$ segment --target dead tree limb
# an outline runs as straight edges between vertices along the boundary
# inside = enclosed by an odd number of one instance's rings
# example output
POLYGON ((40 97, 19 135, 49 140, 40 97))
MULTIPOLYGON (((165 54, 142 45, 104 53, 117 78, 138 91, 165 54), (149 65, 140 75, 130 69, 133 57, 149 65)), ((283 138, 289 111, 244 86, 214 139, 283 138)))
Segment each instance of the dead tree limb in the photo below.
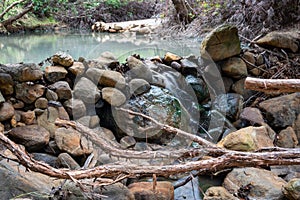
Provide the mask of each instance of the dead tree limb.
POLYGON ((21 0, 17 1, 8 6, 0 15, 0 19, 1 21, 6 13, 7 13, 13 8, 19 4, 25 1, 26 0, 21 0))
MULTIPOLYGON (((275 152, 245 152, 229 151, 225 149, 218 149, 219 151, 223 151, 223 155, 218 157, 205 160, 191 161, 180 164, 159 166, 155 165, 143 166, 127 163, 118 163, 99 166, 89 169, 74 170, 62 169, 56 169, 42 162, 35 160, 31 157, 18 145, 13 142, 0 131, 0 141, 18 158, 19 162, 27 168, 33 171, 42 173, 52 177, 67 179, 73 178, 73 179, 96 178, 114 178, 123 176, 124 177, 136 177, 142 175, 152 176, 154 173, 158 176, 168 176, 174 174, 190 172, 198 169, 199 175, 213 173, 226 169, 230 169, 236 167, 251 167, 279 165, 300 165, 300 149, 281 149, 275 152)), ((210 151, 209 147, 206 151, 210 151)), ((215 152, 215 149, 211 150, 215 152)))
POLYGON ((248 89, 252 90, 259 91, 271 94, 276 94, 287 93, 300 92, 300 79, 262 79, 250 77, 247 77, 245 81, 245 88, 248 89))
POLYGON ((9 18, 3 21, 2 20, 2 24, 5 28, 6 27, 10 25, 14 22, 21 18, 22 17, 33 9, 33 5, 31 2, 31 4, 26 7, 26 8, 16 15, 9 18))

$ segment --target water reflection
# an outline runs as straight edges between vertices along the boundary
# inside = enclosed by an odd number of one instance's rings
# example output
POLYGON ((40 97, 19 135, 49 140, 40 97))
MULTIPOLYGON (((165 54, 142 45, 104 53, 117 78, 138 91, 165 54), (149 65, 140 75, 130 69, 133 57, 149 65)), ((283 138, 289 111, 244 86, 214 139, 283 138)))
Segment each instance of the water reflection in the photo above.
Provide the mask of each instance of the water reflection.
POLYGON ((144 57, 148 57, 158 55, 163 56, 166 51, 169 51, 183 56, 191 54, 199 54, 198 50, 200 42, 195 39, 188 39, 174 40, 170 38, 160 38, 130 34, 107 34, 103 33, 67 34, 43 34, 39 35, 35 34, 27 35, 22 35, 0 36, 0 63, 4 64, 7 63, 32 62, 38 63, 52 55, 58 51, 64 51, 69 53, 76 59, 83 57, 89 59, 93 59, 99 57, 102 52, 111 51, 123 61, 130 54, 137 53, 144 57))

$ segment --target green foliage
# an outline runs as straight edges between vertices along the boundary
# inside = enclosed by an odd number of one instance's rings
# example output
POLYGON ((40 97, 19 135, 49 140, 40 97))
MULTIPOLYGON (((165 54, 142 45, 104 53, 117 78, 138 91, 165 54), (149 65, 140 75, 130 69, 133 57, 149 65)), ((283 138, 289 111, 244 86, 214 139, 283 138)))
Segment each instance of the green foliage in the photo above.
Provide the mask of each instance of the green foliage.
POLYGON ((52 13, 54 13, 58 11, 58 10, 63 8, 67 5, 68 1, 69 0, 36 0, 32 0, 32 2, 34 6, 34 13, 39 15, 42 16, 48 16, 52 13))
POLYGON ((105 4, 113 7, 116 8, 116 9, 121 7, 124 2, 120 0, 106 0, 105 3, 105 4))

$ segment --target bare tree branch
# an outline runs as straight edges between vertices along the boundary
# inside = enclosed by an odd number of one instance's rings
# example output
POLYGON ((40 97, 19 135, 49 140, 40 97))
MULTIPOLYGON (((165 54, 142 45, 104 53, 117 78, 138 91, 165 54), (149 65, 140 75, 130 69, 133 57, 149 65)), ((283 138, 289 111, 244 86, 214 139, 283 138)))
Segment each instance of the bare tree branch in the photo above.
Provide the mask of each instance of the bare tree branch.
POLYGON ((33 5, 32 3, 26 7, 23 11, 16 15, 11 17, 8 19, 3 21, 2 24, 5 28, 6 27, 22 17, 33 9, 33 5))
POLYGON ((4 10, 0 15, 0 20, 2 20, 5 14, 11 10, 12 8, 25 1, 26 0, 21 0, 17 1, 13 3, 4 10))

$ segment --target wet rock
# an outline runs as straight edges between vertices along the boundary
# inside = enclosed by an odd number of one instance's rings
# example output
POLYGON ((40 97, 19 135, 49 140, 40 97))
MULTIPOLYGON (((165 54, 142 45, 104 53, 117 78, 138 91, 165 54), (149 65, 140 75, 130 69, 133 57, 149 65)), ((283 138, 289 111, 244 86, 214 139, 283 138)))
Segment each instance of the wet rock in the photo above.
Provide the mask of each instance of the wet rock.
POLYGON ((198 102, 201 103, 201 102, 209 97, 209 92, 206 84, 201 78, 197 78, 191 75, 187 75, 185 79, 186 81, 193 89, 197 98, 198 102))
MULTIPOLYGON (((172 95, 170 91, 166 89, 160 88, 152 85, 150 91, 139 96, 134 97, 128 100, 122 107, 126 109, 132 110, 143 113, 155 119, 161 123, 170 125, 171 126, 179 128, 183 130, 189 131, 191 127, 190 122, 191 118, 189 114, 178 99, 172 95)), ((163 131, 158 127, 153 126, 152 124, 140 117, 133 117, 127 113, 113 109, 109 112, 113 111, 113 120, 107 117, 112 114, 103 115, 106 117, 101 117, 101 123, 108 125, 107 127, 115 133, 117 138, 121 138, 126 135, 132 136, 136 138, 144 139, 147 134, 147 138, 154 140, 158 143, 163 143, 165 144, 171 141, 173 145, 187 145, 188 141, 182 140, 178 138, 174 139, 174 136, 168 134, 163 131)), ((107 110, 103 110, 103 113, 108 113, 107 110)))
POLYGON ((20 82, 35 81, 40 80, 43 76, 43 72, 40 68, 40 67, 35 64, 31 63, 27 64, 9 64, 4 67, 5 68, 0 67, 0 71, 1 73, 4 72, 10 74, 13 79, 14 80, 20 82))
POLYGON ((218 143, 218 146, 233 150, 240 151, 253 151, 266 147, 274 147, 273 142, 275 137, 274 133, 270 132, 265 126, 258 127, 248 126, 250 127, 243 128, 229 134, 218 143))
POLYGON ((57 52, 56 54, 51 57, 52 62, 55 64, 61 65, 61 66, 65 67, 69 67, 73 65, 74 61, 71 55, 68 54, 64 52, 57 52))
POLYGON ((299 113, 294 123, 293 122, 293 126, 292 126, 298 139, 298 144, 300 141, 300 115, 299 113))
POLYGON ((59 149, 68 153, 74 156, 79 156, 92 153, 93 149, 93 147, 92 142, 88 140, 84 137, 77 131, 71 128, 65 129, 67 128, 58 128, 55 132, 55 140, 59 149))
POLYGON ((290 181, 283 187, 282 191, 287 199, 290 200, 295 200, 300 199, 300 180, 299 178, 295 178, 290 181))
POLYGON ((49 154, 43 153, 34 153, 30 154, 34 156, 32 157, 36 160, 41 161, 48 164, 53 167, 58 167, 58 158, 55 156, 49 154))
POLYGON ((232 90, 236 93, 242 95, 244 99, 248 99, 256 93, 256 92, 251 90, 245 89, 244 84, 245 86, 245 79, 247 78, 242 78, 244 79, 241 79, 235 82, 232 86, 232 90))
POLYGON ((126 96, 119 90, 115 88, 107 87, 106 87, 102 89, 102 98, 111 105, 114 106, 120 106, 126 102, 126 96))
POLYGON ((49 89, 54 90, 58 97, 58 99, 63 100, 67 100, 72 98, 72 91, 69 85, 66 81, 59 81, 49 86, 49 89))
POLYGON ((64 104, 63 104, 70 117, 74 118, 72 119, 77 119, 81 117, 86 115, 86 107, 83 101, 79 99, 75 99, 73 98, 64 102, 64 104))
POLYGON ((135 141, 134 137, 130 136, 123 136, 125 137, 121 138, 120 143, 123 148, 126 149, 135 145, 136 143, 136 139, 135 141))
POLYGON ((13 94, 14 90, 14 83, 12 78, 10 74, 4 73, 0 73, 0 91, 5 95, 9 95, 13 94))
POLYGON ((62 79, 64 79, 68 72, 67 71, 64 67, 58 66, 47 66, 45 69, 45 76, 48 81, 52 83, 56 82, 62 79))
POLYGON ((41 109, 46 109, 48 106, 48 100, 46 98, 40 97, 42 98, 38 98, 35 102, 35 107, 41 109))
POLYGON ((297 32, 283 32, 275 31, 269 33, 263 37, 256 41, 256 45, 257 44, 265 46, 270 46, 274 47, 281 48, 289 49, 294 52, 294 53, 298 51, 299 48, 299 44, 297 40, 299 40, 300 36, 297 32))
POLYGON ((169 182, 164 181, 160 181, 159 183, 158 181, 155 190, 154 192, 153 190, 153 183, 151 182, 139 182, 131 184, 128 187, 130 191, 130 192, 134 194, 135 199, 154 200, 162 200, 166 199, 170 200, 174 200, 174 189, 173 185, 169 182))
POLYGON ((168 52, 167 52, 164 57, 164 60, 166 63, 170 63, 174 61, 178 61, 182 58, 181 57, 175 54, 168 52))
POLYGON ((263 116, 262 115, 259 109, 250 107, 245 107, 242 111, 240 115, 240 119, 245 120, 248 122, 250 122, 250 124, 254 125, 255 123, 258 124, 262 125, 264 122, 263 116))
POLYGON ((205 55, 208 53, 211 58, 215 61, 219 61, 239 54, 241 50, 240 43, 238 35, 238 31, 236 27, 235 26, 227 25, 221 25, 208 34, 203 40, 201 44, 200 50, 201 56, 207 59, 209 59, 208 55, 205 55))
POLYGON ((237 193, 240 188, 245 186, 251 184, 250 192, 248 196, 249 199, 254 199, 261 200, 272 199, 276 200, 283 199, 284 196, 281 190, 286 183, 285 181, 277 176, 273 173, 269 171, 264 169, 252 168, 234 168, 226 177, 224 181, 223 186, 232 194, 237 193))
POLYGON ((89 68, 86 73, 87 77, 91 79, 93 82, 97 82, 101 85, 107 87, 115 87, 121 89, 125 87, 126 83, 125 84, 125 79, 122 75, 121 73, 115 71, 107 70, 103 70, 95 68, 89 68))
POLYGON ((45 90, 45 86, 39 84, 35 84, 33 85, 25 83, 21 83, 16 85, 16 98, 21 100, 26 103, 29 104, 33 103, 35 100, 43 95, 45 90))
POLYGON ((0 104, 0 122, 8 120, 12 118, 15 113, 15 111, 13 107, 10 103, 5 102, 2 104, 0 104))
POLYGON ((44 128, 40 126, 36 125, 30 125, 26 126, 13 128, 9 133, 9 136, 16 142, 25 146, 28 151, 34 151, 39 150, 49 143, 50 135, 50 133, 44 128))
POLYGON ((231 57, 222 64, 221 68, 223 73, 228 76, 233 78, 238 79, 245 77, 249 74, 247 72, 247 67, 245 63, 241 58, 235 57, 231 57))
POLYGON ((298 114, 300 114, 300 93, 295 93, 293 94, 292 94, 281 96, 275 98, 269 99, 260 103, 259 106, 262 109, 266 112, 266 118, 268 122, 271 126, 284 128, 287 126, 292 126, 295 121, 298 114))
POLYGON ((37 124, 43 127, 50 132, 51 139, 52 137, 53 139, 57 127, 55 124, 55 120, 58 118, 62 119, 69 120, 69 117, 67 113, 63 107, 57 107, 49 106, 43 113, 43 114, 37 117, 37 124))
POLYGON ((62 153, 60 154, 59 154, 58 158, 58 162, 60 167, 66 168, 74 170, 76 169, 80 169, 80 165, 67 153, 62 153))
POLYGON ((58 96, 57 93, 56 93, 53 91, 49 89, 47 89, 46 92, 46 96, 47 100, 52 101, 57 101, 58 100, 58 96))
POLYGON ((148 91, 151 87, 149 83, 143 79, 133 79, 129 82, 130 94, 139 95, 140 95, 148 91))
POLYGON ((221 112, 222 113, 226 113, 226 116, 231 119, 233 120, 237 120, 242 109, 243 105, 243 98, 241 95, 234 93, 228 93, 226 94, 222 94, 217 96, 215 100, 213 101, 212 106, 215 109, 221 112))
POLYGON ((4 103, 5 101, 5 100, 0 90, 0 105, 4 103))
POLYGON ((216 187, 210 187, 205 193, 203 200, 238 200, 240 199, 234 196, 230 193, 223 187, 219 186, 214 186, 216 187))
POLYGON ((29 194, 25 196, 36 200, 36 195, 30 195, 33 191, 36 194, 50 194, 52 187, 57 187, 61 185, 61 180, 54 180, 48 176, 32 171, 29 174, 27 169, 20 164, 13 161, 7 162, 8 161, 4 160, 0 161, 0 177, 2 177, 0 183, 0 189, 1 187, 0 193, 1 199, 11 199, 16 197, 20 195, 29 194))
POLYGON ((79 62, 74 62, 72 66, 67 69, 74 75, 77 76, 83 75, 85 71, 85 67, 83 63, 79 62))
POLYGON ((74 93, 75 97, 81 100, 86 103, 90 103, 91 104, 97 102, 100 98, 100 92, 96 85, 90 80, 84 77, 82 77, 76 84, 74 88, 74 93))
POLYGON ((276 138, 276 145, 280 147, 289 148, 295 148, 298 144, 298 140, 296 135, 295 132, 292 127, 288 127, 285 129, 280 131, 280 132, 276 138))
POLYGON ((31 125, 36 123, 36 119, 35 112, 33 111, 28 111, 26 112, 20 112, 21 116, 21 122, 25 123, 27 125, 31 125))
POLYGON ((152 73, 151 71, 144 62, 132 56, 129 56, 127 59, 128 67, 131 69, 126 74, 132 77, 133 78, 139 78, 144 79, 149 82, 153 81, 152 80, 152 73))

